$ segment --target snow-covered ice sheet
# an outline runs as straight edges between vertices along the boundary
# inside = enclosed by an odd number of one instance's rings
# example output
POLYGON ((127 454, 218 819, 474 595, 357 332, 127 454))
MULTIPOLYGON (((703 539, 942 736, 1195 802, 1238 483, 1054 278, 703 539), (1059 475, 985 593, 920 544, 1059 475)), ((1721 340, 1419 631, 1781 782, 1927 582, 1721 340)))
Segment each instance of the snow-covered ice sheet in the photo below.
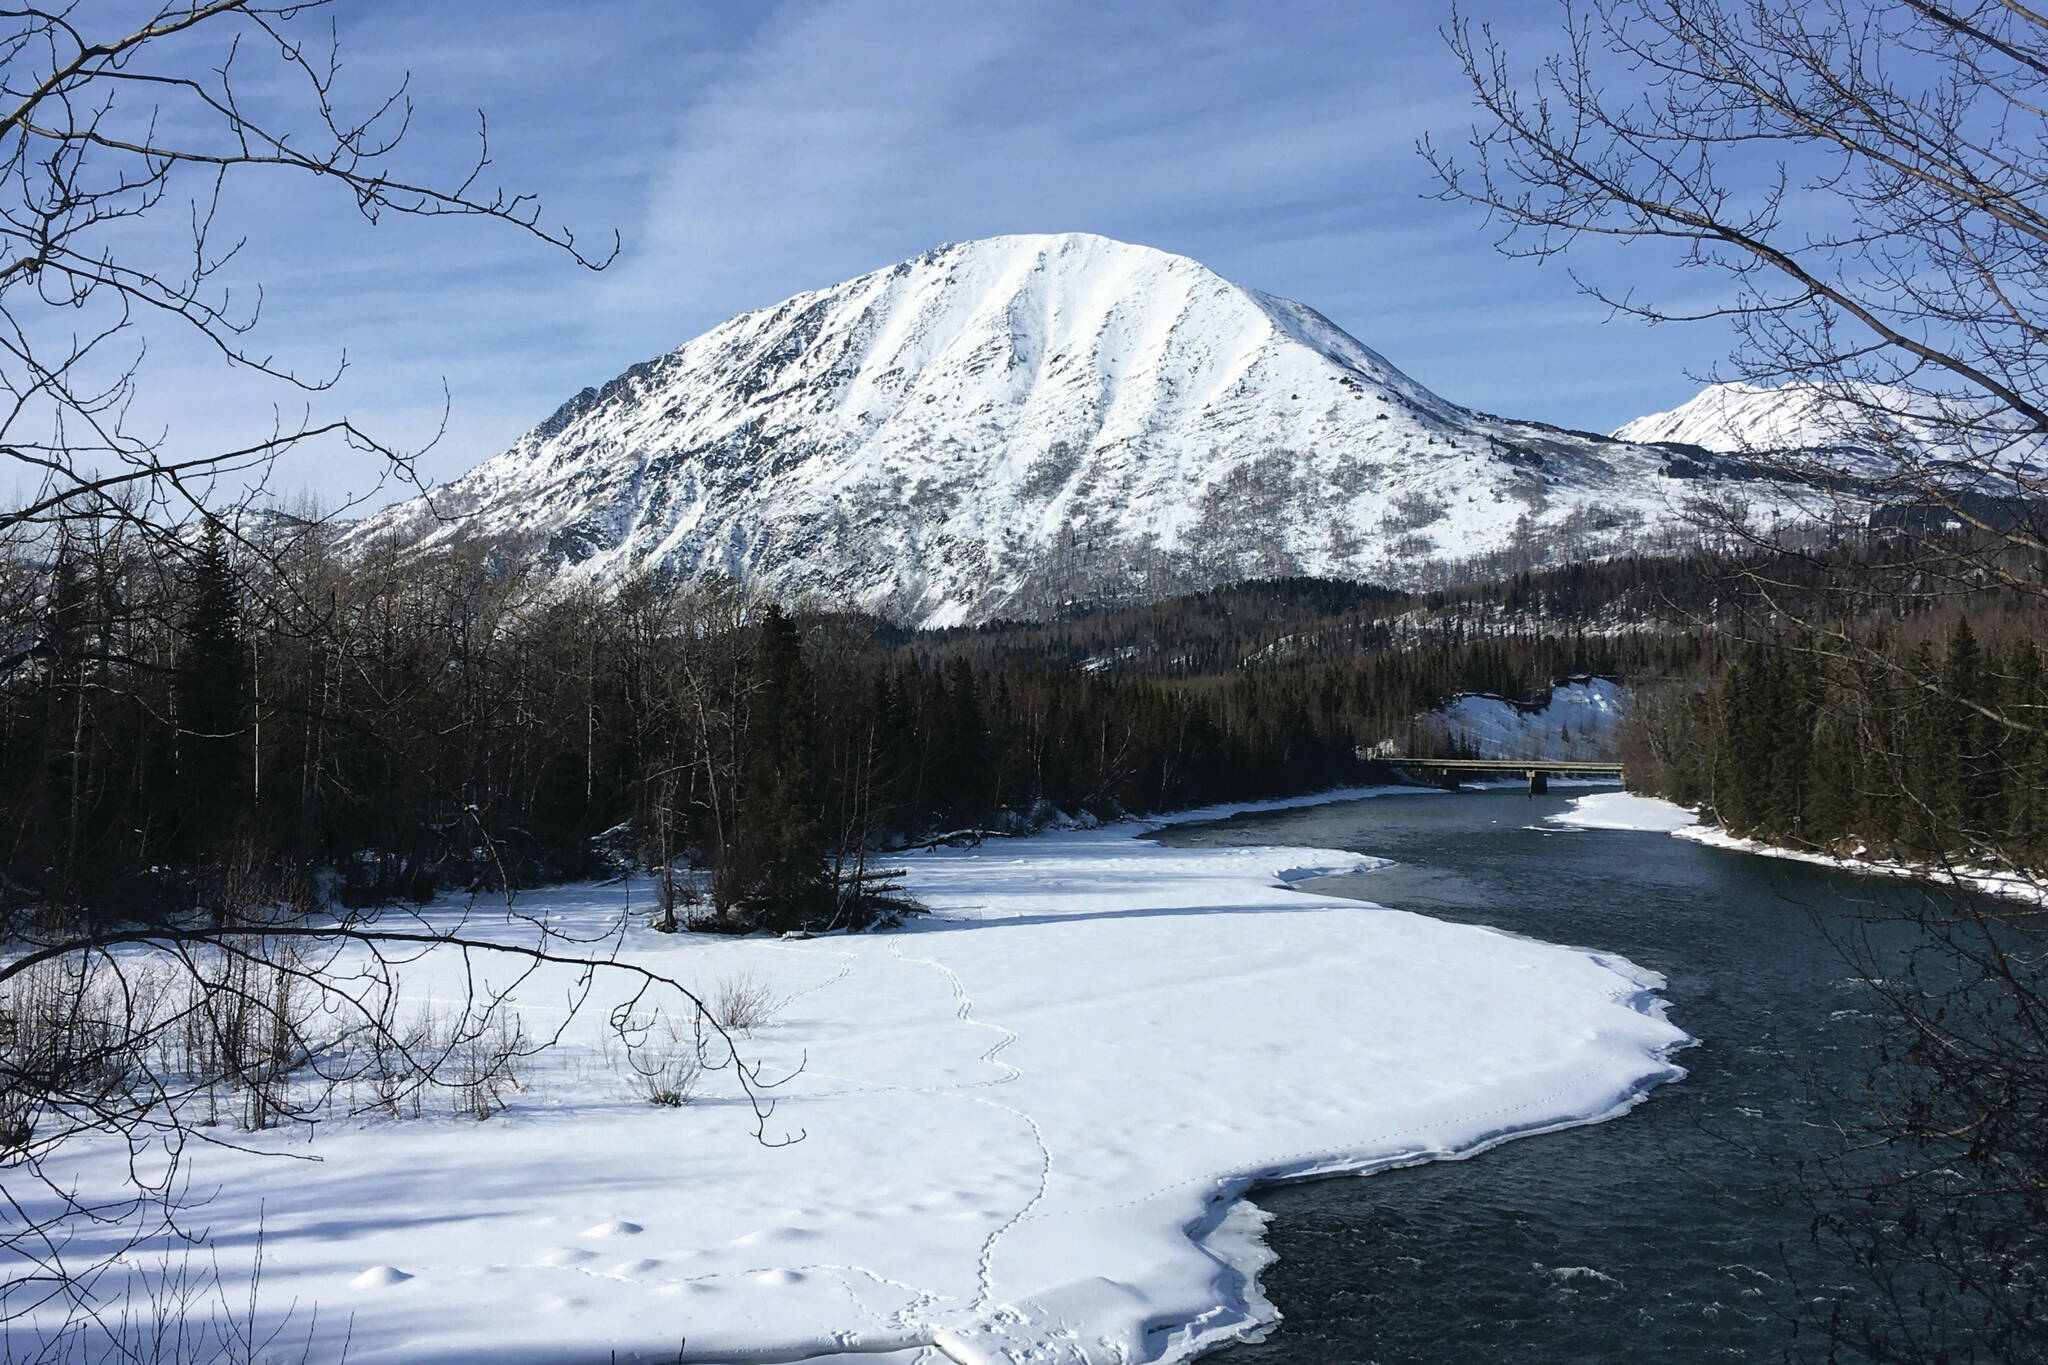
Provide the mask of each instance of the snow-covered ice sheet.
POLYGON ((1547 817, 1548 823, 1586 829, 1672 832, 1698 824, 1698 816, 1693 810, 1659 799, 1618 791, 1597 793, 1575 798, 1570 808, 1547 817))
MULTIPOLYGON (((353 1362, 601 1359, 782 1360, 860 1351, 928 1362, 1174 1361, 1269 1328, 1275 1314, 1257 1291, 1262 1217, 1241 1198, 1254 1181, 1403 1166, 1622 1113, 1679 1071, 1670 1055, 1690 1040, 1664 1016, 1659 977, 1618 958, 1288 888, 1288 878, 1373 864, 1341 849, 1160 847, 1123 825, 908 856, 909 886, 933 911, 895 932, 794 941, 626 933, 623 954, 701 986, 751 972, 784 1003, 743 1045, 772 1074, 791 1072, 766 1131, 790 1145, 760 1146, 727 1077, 683 1109, 657 1109, 632 1096, 603 1056, 603 1009, 586 1007, 507 1113, 488 1120, 332 1120, 306 1138, 237 1134, 264 1151, 197 1150, 189 1168, 224 1275, 245 1274, 262 1226, 263 1304, 304 1331, 317 1304, 316 1359, 347 1337, 353 1362)), ((646 889, 611 885, 530 893, 519 907, 566 930, 599 931, 646 889)), ((530 1030, 555 1024, 572 984, 566 973, 532 978, 517 993, 530 1030)), ((453 996, 458 963, 433 958, 407 970, 408 985, 453 996)), ((80 1158, 87 1189, 119 1181, 121 1160, 107 1149, 80 1158)))

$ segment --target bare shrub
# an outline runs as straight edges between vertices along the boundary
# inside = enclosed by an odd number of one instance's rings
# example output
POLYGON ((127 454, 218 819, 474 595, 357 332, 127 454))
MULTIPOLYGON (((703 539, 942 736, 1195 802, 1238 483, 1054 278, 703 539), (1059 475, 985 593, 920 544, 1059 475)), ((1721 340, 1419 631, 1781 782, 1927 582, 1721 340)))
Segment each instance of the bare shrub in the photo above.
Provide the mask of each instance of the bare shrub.
POLYGON ((58 1119, 54 1132, 121 1122, 154 1105, 169 1104, 183 1121, 263 1130, 302 1113, 306 1106, 294 1094, 294 1079, 324 1046, 307 1038, 315 1012, 302 955, 294 944, 259 935, 224 935, 220 941, 173 961, 88 954, 48 958, 10 977, 0 1000, 0 1154, 27 1149, 46 1120, 58 1119))
MULTIPOLYGON (((188 957, 182 1002, 162 1032, 167 1049, 163 1068, 205 1101, 204 1124, 219 1124, 232 1109, 234 1121, 251 1132, 269 1128, 299 1112, 293 1098, 293 1078, 318 1048, 306 1035, 314 1013, 303 950, 292 940, 274 941, 261 935, 232 935, 188 957)), ((153 1020, 133 1019, 139 1029, 158 1032, 153 1020)))
POLYGON ((156 1247, 132 1246, 125 1258, 124 1290, 100 1302, 76 1302, 57 1320, 40 1322, 13 1317, 0 1332, 0 1360, 10 1365, 92 1365, 96 1362, 121 1362, 125 1365, 304 1365, 317 1358, 313 1344, 318 1313, 303 1313, 297 1302, 278 1308, 264 1287, 264 1227, 260 1218, 247 1251, 247 1275, 241 1283, 223 1269, 221 1256, 188 1238, 172 1236, 156 1247))
POLYGON ((421 1009, 407 1025, 399 1023, 400 981, 395 975, 367 1012, 371 1017, 362 1039, 360 1064, 351 1078, 349 1114, 374 1114, 393 1119, 422 1118, 423 1108, 421 1093, 429 1077, 419 1059, 434 1056, 434 1028, 431 1010, 421 1009), (366 1102, 360 1097, 363 1088, 370 1094, 366 1102))
POLYGON ((146 1017, 157 1009, 161 980, 153 977, 131 984, 101 959, 80 958, 41 962, 11 979, 0 999, 0 1152, 16 1152, 31 1145, 46 1116, 60 1109, 88 1114, 128 1107, 138 1081, 148 1073, 141 1050, 148 1031, 134 1026, 138 1010, 146 1017))
POLYGON ((526 1062, 541 1046, 527 1035, 522 1017, 498 999, 456 1012, 424 1003, 399 1025, 395 994, 384 1024, 371 1030, 355 1075, 370 1094, 366 1103, 359 1096, 351 1111, 397 1119, 420 1119, 427 1115, 426 1094, 431 1089, 446 1091, 453 1116, 482 1121, 505 1111, 512 1097, 526 1089, 526 1062))
MULTIPOLYGON (((659 932, 673 933, 695 922, 702 913, 704 901, 703 890, 699 877, 692 871, 685 869, 679 873, 673 856, 659 859, 655 887, 657 910, 652 927, 659 932)), ((661 837, 669 837, 665 827, 661 837)))
POLYGON ((452 1078, 456 1115, 482 1121, 508 1108, 510 1096, 523 1090, 523 1062, 532 1049, 518 1014, 504 1009, 494 1009, 472 1027, 468 1016, 460 1021, 461 1031, 451 1042, 452 1078))
POLYGON ((1395 497, 1381 522, 1381 531, 1391 534, 1415 531, 1440 521, 1447 513, 1448 507, 1442 500, 1420 490, 1412 490, 1395 497))
POLYGON ((624 1044, 624 1070, 635 1093, 653 1106, 679 1108, 693 1099, 704 1070, 705 1028, 702 1012, 693 1016, 693 1025, 687 1033, 668 1015, 658 1011, 651 1017, 632 1015, 617 1022, 616 1035, 624 1044))
POLYGON ((720 979, 711 1004, 712 1016, 718 1025, 729 1031, 750 1035, 755 1028, 765 1025, 778 1012, 780 1005, 767 985, 759 980, 752 972, 720 979))

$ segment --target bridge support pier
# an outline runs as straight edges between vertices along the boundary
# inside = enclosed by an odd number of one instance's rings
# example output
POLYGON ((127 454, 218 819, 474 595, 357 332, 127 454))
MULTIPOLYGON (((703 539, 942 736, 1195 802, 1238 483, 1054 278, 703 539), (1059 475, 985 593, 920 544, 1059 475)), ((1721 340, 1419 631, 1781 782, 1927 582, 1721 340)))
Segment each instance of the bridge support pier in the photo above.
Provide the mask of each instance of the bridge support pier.
POLYGON ((1547 794, 1548 789, 1547 780, 1547 772, 1542 769, 1533 768, 1528 771, 1528 795, 1532 797, 1541 794, 1547 794))

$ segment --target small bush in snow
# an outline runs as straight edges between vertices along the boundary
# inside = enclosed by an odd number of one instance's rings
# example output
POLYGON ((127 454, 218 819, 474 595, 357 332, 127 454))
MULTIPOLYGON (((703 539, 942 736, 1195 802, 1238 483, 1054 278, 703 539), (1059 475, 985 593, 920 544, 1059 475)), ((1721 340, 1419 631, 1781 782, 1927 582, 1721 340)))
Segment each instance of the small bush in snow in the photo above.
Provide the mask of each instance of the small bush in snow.
POLYGON ((721 979, 710 1002, 713 1018, 723 1029, 748 1035, 756 1028, 766 1024, 777 1011, 779 1005, 769 988, 750 972, 721 979))
POLYGON ((618 1023, 618 1035, 625 1045, 624 1060, 628 1081, 637 1095, 652 1105, 673 1108, 684 1106, 694 1097, 703 1073, 704 1028, 702 1014, 697 1016, 694 1028, 686 1035, 670 1018, 658 1011, 651 1019, 631 1017, 618 1023))
POLYGON ((507 1108, 511 1095, 523 1089, 522 1066, 531 1048, 519 1017, 500 1009, 490 1011, 489 1020, 462 1020, 462 1028, 451 1047, 456 1115, 482 1121, 507 1108))
POLYGON ((457 1012, 423 1003, 405 1025, 397 1023, 395 996, 386 1003, 386 1019, 372 1032, 364 1055, 356 1061, 356 1083, 369 1089, 367 1103, 358 1096, 350 1112, 380 1114, 395 1119, 426 1117, 425 1094, 432 1088, 450 1095, 452 1115, 481 1121, 507 1109, 512 1095, 525 1089, 525 1063, 539 1047, 525 1032, 521 1015, 496 1002, 457 1012))

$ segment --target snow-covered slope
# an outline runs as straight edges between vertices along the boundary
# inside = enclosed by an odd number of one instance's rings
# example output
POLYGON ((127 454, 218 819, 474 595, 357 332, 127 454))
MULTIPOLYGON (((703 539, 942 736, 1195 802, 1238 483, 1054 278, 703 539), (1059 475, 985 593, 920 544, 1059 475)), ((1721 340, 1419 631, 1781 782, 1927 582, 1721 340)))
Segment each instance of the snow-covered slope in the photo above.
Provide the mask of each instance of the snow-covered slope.
POLYGON ((1646 443, 1669 442, 1692 445, 1715 451, 1784 450, 1826 446, 1840 442, 1844 425, 1853 415, 1846 405, 1830 401, 1809 385, 1766 387, 1737 382, 1714 384, 1673 410, 1637 417, 1612 433, 1617 440, 1646 443))
POLYGON ((2039 469, 2044 444, 2014 416, 1981 399, 1947 398, 1896 386, 1868 384, 1827 388, 1805 383, 1768 387, 1742 383, 1713 384, 1678 408, 1634 419, 1613 432, 1615 439, 1635 443, 1676 443, 1718 453, 1799 452, 1829 470, 1883 479, 1898 473, 1903 465, 1929 471, 1950 467, 1965 475, 1975 466, 2008 468, 2030 464, 2039 469))
POLYGON ((1167 591, 1292 572, 1417 583, 1439 564, 1521 546, 1542 560, 1614 550, 1668 524, 1691 485, 1663 475, 1702 467, 1659 450, 1480 415, 1436 397, 1310 308, 1235 285, 1188 259, 1091 235, 1010 236, 953 246, 737 318, 576 398, 506 451, 432 496, 379 513, 354 534, 428 544, 471 533, 526 535, 583 574, 608 577, 657 561, 690 578, 724 574, 786 596, 814 593, 930 625, 1043 612, 1070 598, 1167 591))
POLYGON ((1610 761, 1616 757, 1617 729, 1629 702, 1626 690, 1611 680, 1595 678, 1557 686, 1542 708, 1525 707, 1496 696, 1466 695, 1426 717, 1420 728, 1436 733, 1443 748, 1484 758, 1515 758, 1610 761))

